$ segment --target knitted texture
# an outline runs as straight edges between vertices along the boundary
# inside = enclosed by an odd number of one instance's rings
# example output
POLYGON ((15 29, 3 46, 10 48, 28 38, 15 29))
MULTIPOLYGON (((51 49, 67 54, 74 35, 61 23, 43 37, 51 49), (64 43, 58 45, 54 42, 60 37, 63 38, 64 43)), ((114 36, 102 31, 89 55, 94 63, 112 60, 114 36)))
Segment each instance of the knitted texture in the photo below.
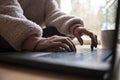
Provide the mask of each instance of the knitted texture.
POLYGON ((40 34, 38 35, 42 36, 42 28, 41 28, 43 24, 46 26, 52 26, 56 27, 59 32, 66 35, 70 35, 69 32, 69 28, 72 24, 77 23, 81 23, 80 18, 75 17, 73 16, 69 16, 59 10, 57 3, 56 4, 55 0, 0 0, 0 35, 6 39, 12 47, 19 51, 21 50, 21 46, 25 39, 26 39, 32 34, 40 34))

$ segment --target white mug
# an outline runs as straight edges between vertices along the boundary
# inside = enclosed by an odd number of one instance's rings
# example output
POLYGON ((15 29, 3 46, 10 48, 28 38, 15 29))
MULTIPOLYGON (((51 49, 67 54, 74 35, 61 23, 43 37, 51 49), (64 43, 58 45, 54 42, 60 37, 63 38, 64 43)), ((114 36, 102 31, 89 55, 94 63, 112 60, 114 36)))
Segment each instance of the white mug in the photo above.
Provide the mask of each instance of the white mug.
POLYGON ((113 47, 113 41, 114 43, 113 39, 114 41, 114 36, 115 30, 114 29, 112 30, 101 30, 101 42, 102 48, 108 49, 112 49, 113 47))

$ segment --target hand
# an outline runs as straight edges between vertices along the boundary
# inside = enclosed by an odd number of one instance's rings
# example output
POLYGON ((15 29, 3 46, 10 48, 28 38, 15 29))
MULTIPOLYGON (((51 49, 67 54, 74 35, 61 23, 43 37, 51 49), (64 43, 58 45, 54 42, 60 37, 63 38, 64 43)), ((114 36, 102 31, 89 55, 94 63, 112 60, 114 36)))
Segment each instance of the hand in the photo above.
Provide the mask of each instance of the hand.
POLYGON ((75 45, 74 44, 70 38, 69 37, 55 36, 51 36, 53 37, 46 38, 42 38, 37 45, 35 49, 35 51, 52 51, 56 52, 61 51, 76 51, 75 45))
POLYGON ((96 48, 98 43, 97 38, 97 36, 91 32, 87 30, 83 27, 79 27, 75 28, 73 33, 76 38, 77 36, 77 38, 81 45, 83 45, 83 39, 81 37, 84 35, 86 35, 90 37, 91 39, 91 50, 93 50, 94 46, 96 48))

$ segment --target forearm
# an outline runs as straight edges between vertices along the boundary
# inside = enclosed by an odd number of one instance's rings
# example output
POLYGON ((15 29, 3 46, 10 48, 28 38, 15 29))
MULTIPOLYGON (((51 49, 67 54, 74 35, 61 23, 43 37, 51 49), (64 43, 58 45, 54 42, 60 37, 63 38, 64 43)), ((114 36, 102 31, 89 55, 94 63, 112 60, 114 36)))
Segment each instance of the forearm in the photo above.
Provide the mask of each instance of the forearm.
POLYGON ((8 15, 14 17, 25 19, 26 19, 24 15, 23 16, 23 11, 17 0, 0 0, 0 14, 8 15))
POLYGON ((73 33, 72 29, 73 30, 74 25, 79 24, 79 26, 83 26, 83 21, 78 17, 68 15, 60 11, 58 7, 57 8, 57 3, 55 6, 55 2, 52 0, 50 0, 46 5, 46 11, 47 9, 46 13, 47 17, 46 15, 46 20, 45 21, 47 26, 51 26, 51 25, 57 28, 58 31, 63 34, 69 36, 74 36, 72 35, 71 34, 71 30, 73 33), (47 8, 49 7, 47 6, 53 6, 51 7, 47 8))
POLYGON ((41 27, 37 24, 29 20, 27 20, 23 14, 23 11, 20 6, 18 2, 18 0, 0 0, 0 34, 15 50, 20 51, 21 51, 21 46, 22 44, 25 40, 27 38, 31 35, 34 34, 40 34, 38 35, 42 36, 42 31, 41 27))
POLYGON ((42 30, 40 26, 31 21, 24 19, 17 18, 5 15, 0 15, 0 24, 1 22, 0 27, 0 35, 6 39, 7 42, 8 40, 8 42, 15 50, 20 51, 21 51, 21 45, 25 39, 29 37, 30 35, 35 34, 40 34, 38 35, 42 36, 42 30))

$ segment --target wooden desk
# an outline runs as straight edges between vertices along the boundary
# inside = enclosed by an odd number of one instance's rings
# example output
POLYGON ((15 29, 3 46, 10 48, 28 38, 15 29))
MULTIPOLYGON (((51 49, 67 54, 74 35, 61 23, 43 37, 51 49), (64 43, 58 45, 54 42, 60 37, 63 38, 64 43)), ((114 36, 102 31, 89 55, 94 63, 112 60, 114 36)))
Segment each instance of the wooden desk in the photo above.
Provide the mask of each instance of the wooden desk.
POLYGON ((83 76, 78 77, 66 75, 59 74, 45 71, 40 70, 42 71, 38 70, 40 71, 38 71, 30 69, 30 70, 26 68, 20 68, 19 66, 19 68, 15 66, 5 65, 0 65, 0 80, 97 80, 99 79, 94 79, 82 77, 83 76))
POLYGON ((93 79, 86 78, 81 76, 82 77, 78 77, 66 75, 58 74, 50 72, 42 71, 38 70, 40 71, 25 69, 27 68, 19 68, 11 66, 3 65, 5 66, 1 65, 0 66, 0 80, 97 80, 95 79, 91 78, 93 79))

